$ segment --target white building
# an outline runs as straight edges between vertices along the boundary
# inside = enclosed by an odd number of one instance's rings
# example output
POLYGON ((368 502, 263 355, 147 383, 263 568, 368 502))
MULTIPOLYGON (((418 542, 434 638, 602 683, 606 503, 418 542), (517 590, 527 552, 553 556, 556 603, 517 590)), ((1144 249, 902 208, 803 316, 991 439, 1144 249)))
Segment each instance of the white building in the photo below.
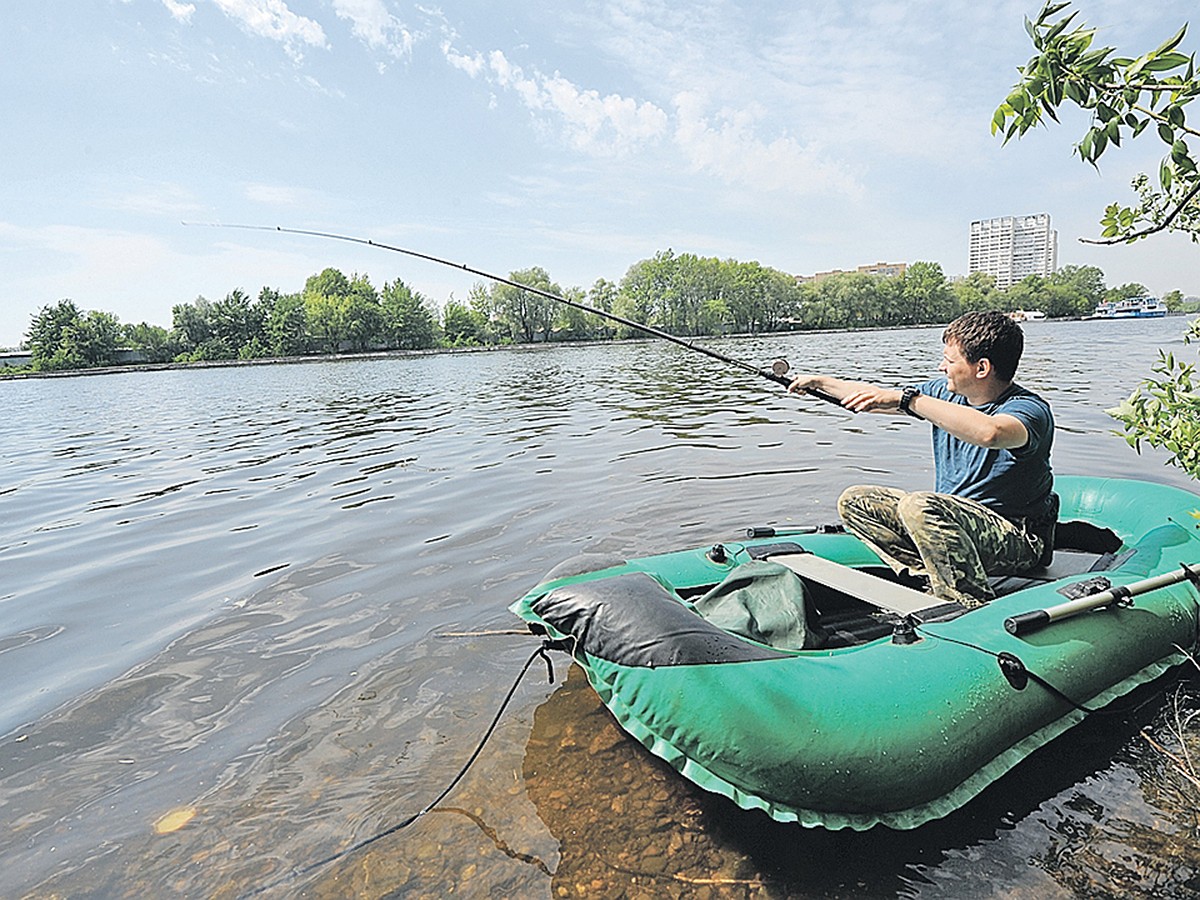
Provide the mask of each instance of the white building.
POLYGON ((995 276, 997 289, 1006 289, 1031 274, 1049 276, 1057 270, 1057 231, 1051 228, 1050 214, 1043 213, 1034 215, 1001 217, 971 222, 968 272, 983 272, 995 276))

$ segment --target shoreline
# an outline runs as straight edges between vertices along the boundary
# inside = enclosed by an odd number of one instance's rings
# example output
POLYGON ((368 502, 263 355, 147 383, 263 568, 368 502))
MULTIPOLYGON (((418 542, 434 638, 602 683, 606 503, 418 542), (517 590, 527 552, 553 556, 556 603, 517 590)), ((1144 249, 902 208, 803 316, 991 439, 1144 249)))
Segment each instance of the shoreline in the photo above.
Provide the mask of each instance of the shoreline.
MULTIPOLYGON (((289 365, 421 357, 434 355, 520 351, 529 352, 553 347, 576 346, 625 345, 649 343, 663 339, 647 336, 630 338, 575 341, 537 341, 529 343, 430 348, 414 350, 386 350, 304 356, 276 357, 188 362, 132 363, 84 369, 44 372, 28 371, 0 372, 0 381, 121 374, 143 372, 242 367, 269 365, 289 365)), ((847 333, 863 333, 898 330, 944 328, 946 323, 924 323, 908 325, 874 326, 784 331, 754 332, 719 335, 702 335, 683 338, 689 341, 699 341, 847 333)), ((1129 319, 1071 316, 1021 323, 1036 326, 1041 324, 1078 321, 1137 321, 1129 319)), ((1166 318, 1189 318, 1193 313, 1167 313, 1166 318)))

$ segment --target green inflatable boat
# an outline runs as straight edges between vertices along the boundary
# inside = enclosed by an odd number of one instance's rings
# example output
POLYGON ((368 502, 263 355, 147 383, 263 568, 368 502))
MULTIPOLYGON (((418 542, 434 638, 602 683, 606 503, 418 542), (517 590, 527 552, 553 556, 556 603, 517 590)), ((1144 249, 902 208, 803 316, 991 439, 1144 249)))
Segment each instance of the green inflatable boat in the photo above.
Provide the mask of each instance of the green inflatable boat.
POLYGON ((694 783, 777 820, 833 829, 912 828, 956 810, 1035 750, 1100 708, 1186 659, 1183 651, 1196 647, 1200 615, 1200 495, 1140 481, 1062 476, 1055 481, 1061 504, 1054 562, 1043 570, 996 583, 997 600, 971 612, 904 584, 858 539, 835 526, 790 530, 752 529, 745 540, 637 559, 614 560, 585 555, 566 562, 511 607, 515 614, 568 650, 623 729, 694 783))

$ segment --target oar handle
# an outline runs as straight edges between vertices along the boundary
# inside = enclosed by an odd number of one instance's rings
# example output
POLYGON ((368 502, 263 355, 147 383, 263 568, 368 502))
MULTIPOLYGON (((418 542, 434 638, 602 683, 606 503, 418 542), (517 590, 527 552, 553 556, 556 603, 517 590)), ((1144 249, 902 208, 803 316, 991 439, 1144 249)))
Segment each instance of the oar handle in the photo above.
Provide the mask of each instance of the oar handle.
POLYGON ((1115 604, 1126 605, 1136 596, 1163 588, 1187 580, 1200 588, 1200 569, 1195 565, 1181 564, 1181 568, 1154 576, 1126 585, 1119 585, 1096 593, 1047 608, 1025 612, 1005 619, 1004 626, 1006 631, 1016 636, 1032 633, 1052 623, 1090 610, 1115 604))

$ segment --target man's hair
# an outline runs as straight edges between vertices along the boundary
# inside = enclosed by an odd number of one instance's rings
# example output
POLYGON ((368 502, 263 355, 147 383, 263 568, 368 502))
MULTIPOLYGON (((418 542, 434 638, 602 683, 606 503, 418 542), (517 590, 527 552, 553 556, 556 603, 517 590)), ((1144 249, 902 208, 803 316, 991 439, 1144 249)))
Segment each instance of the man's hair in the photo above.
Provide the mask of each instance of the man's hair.
POLYGON ((969 363, 974 364, 985 358, 990 361, 999 379, 1005 381, 1013 381, 1023 349, 1023 332, 1019 325, 1006 314, 996 311, 977 311, 964 314, 949 324, 942 334, 943 343, 955 342, 969 363))

